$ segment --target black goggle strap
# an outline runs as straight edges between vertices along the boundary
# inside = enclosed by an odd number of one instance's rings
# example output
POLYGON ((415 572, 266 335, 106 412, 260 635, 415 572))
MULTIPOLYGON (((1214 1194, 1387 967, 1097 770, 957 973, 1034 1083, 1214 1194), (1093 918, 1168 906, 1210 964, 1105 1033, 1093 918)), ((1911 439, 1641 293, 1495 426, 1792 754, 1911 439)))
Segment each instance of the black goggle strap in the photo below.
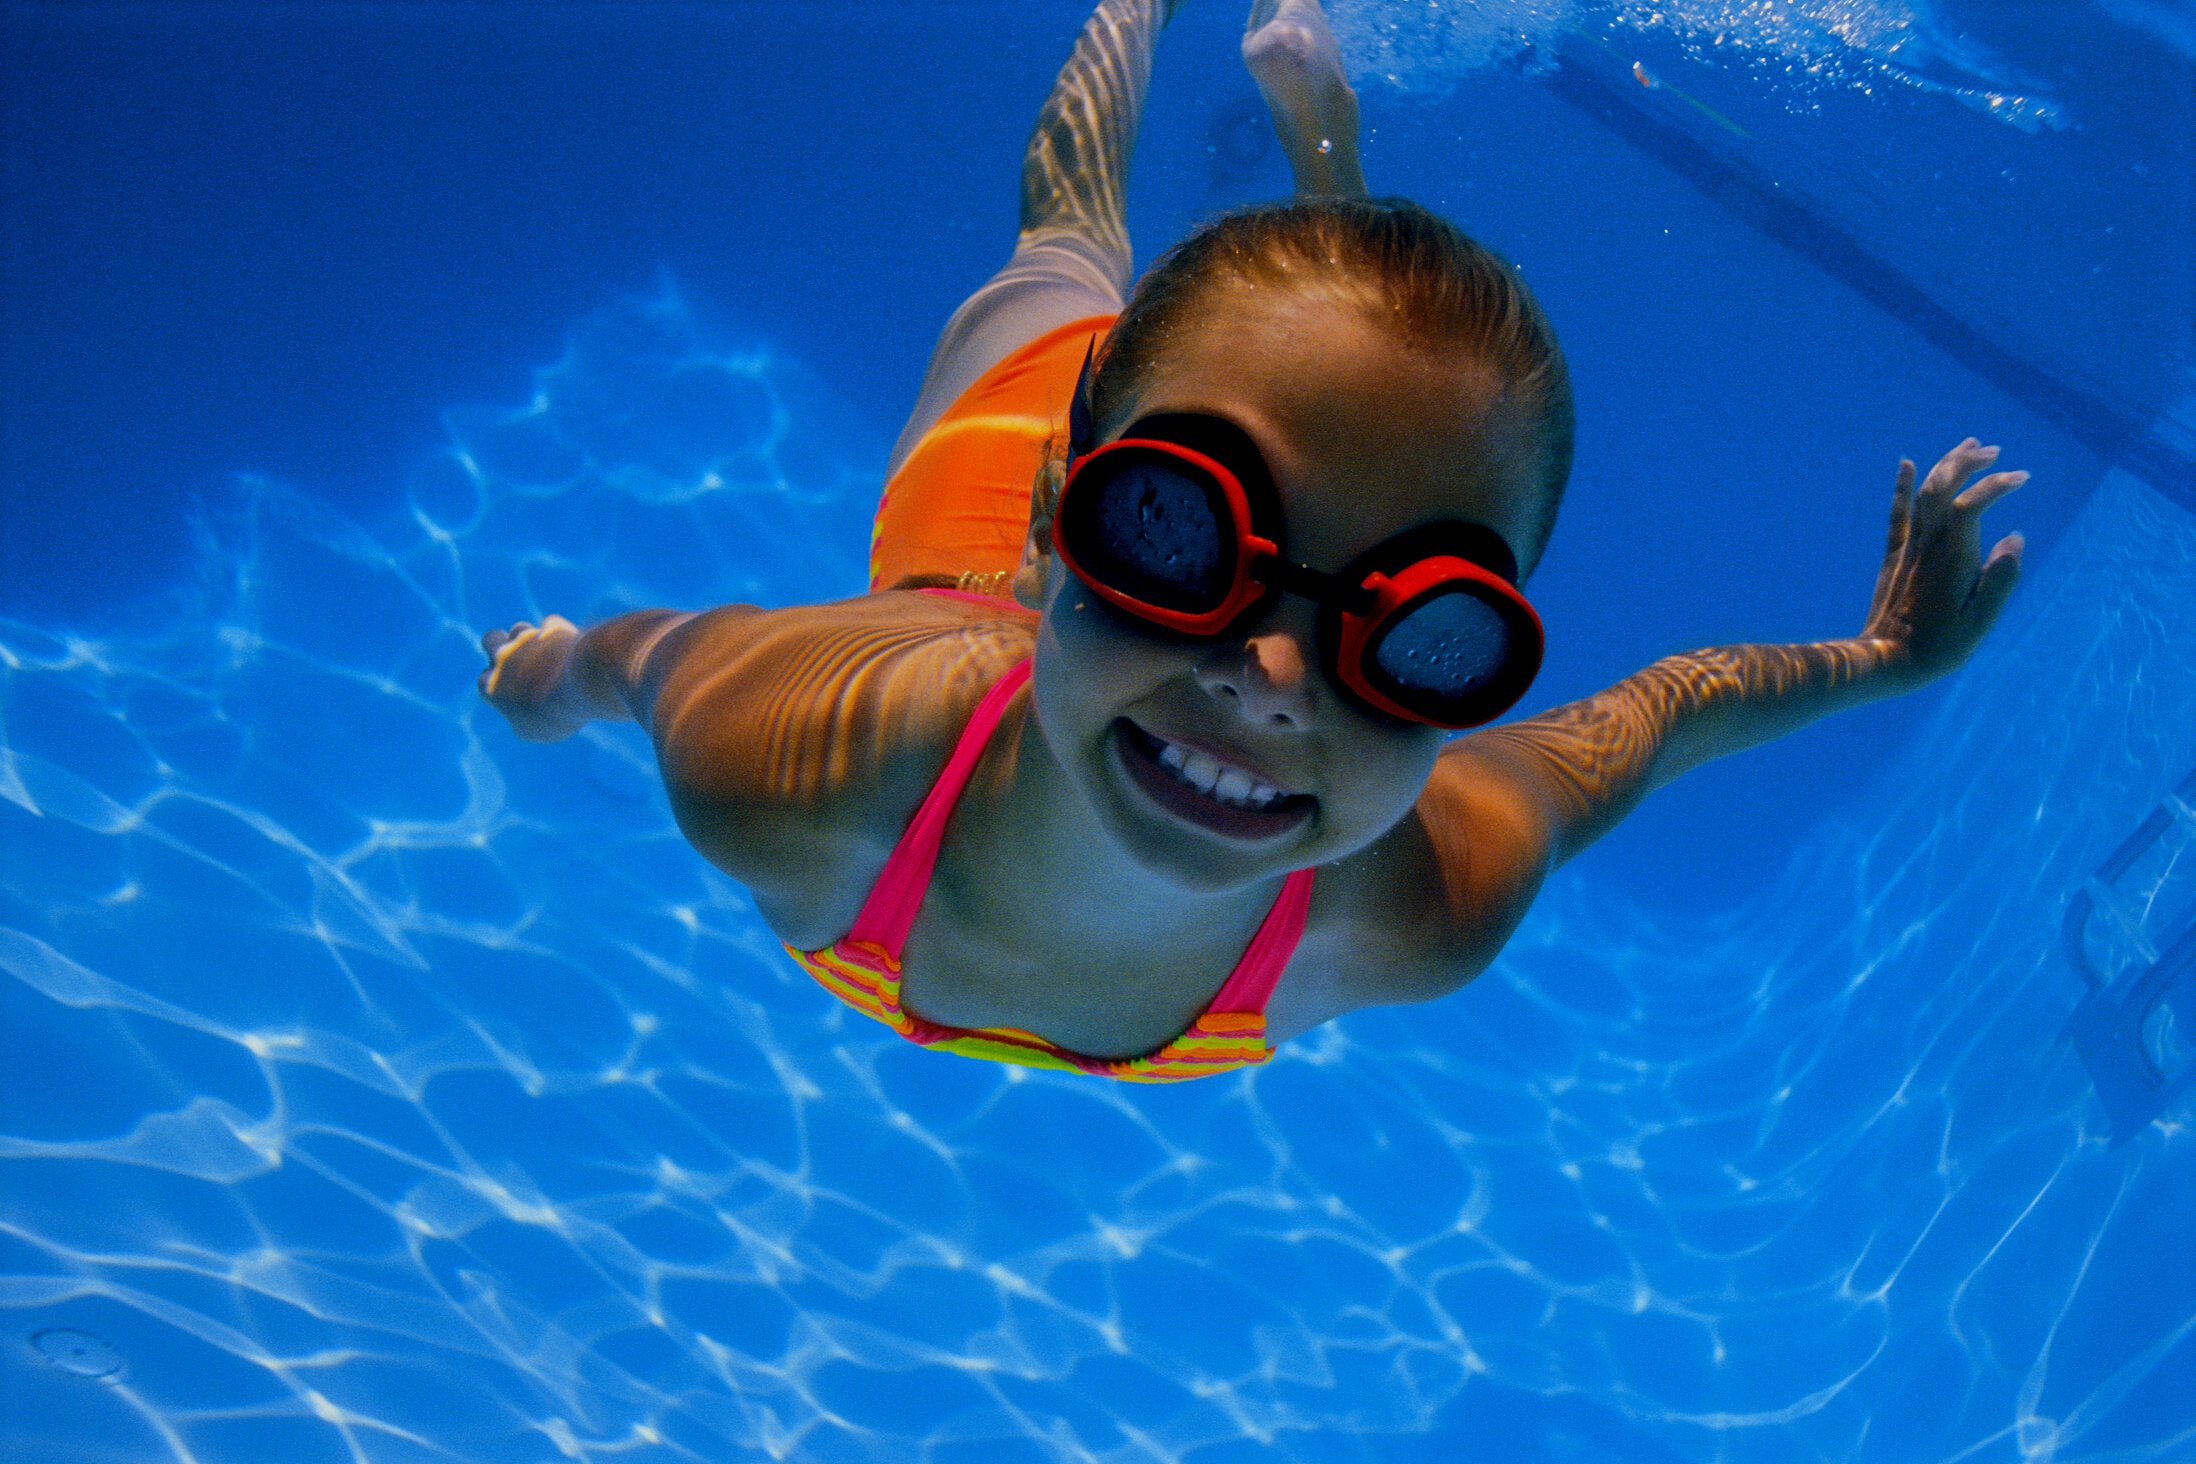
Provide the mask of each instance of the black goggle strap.
POLYGON ((1505 539, 1487 526, 1474 523, 1458 525, 1457 531, 1464 541, 1459 545, 1464 557, 1494 574, 1512 587, 1517 585, 1518 569, 1516 557, 1505 539))
POLYGON ((1482 525, 1449 521, 1387 540, 1339 571, 1331 574, 1277 556, 1260 559, 1251 569, 1252 577, 1278 590, 1314 600, 1349 613, 1364 614, 1378 598, 1364 583, 1373 568, 1396 569, 1431 553, 1455 554, 1515 585, 1516 559, 1501 536, 1482 525))
POLYGON ((1070 466, 1088 450, 1093 436, 1092 417, 1090 398, 1090 376, 1096 340, 1095 334, 1086 348, 1086 354, 1080 370, 1071 401, 1069 415, 1070 428, 1068 449, 1070 466))
POLYGON ((1514 588, 1517 580, 1517 561, 1505 538, 1487 526, 1469 521, 1446 520, 1412 530, 1380 543, 1340 570, 1340 576, 1358 584, 1374 568, 1392 573, 1429 555, 1451 555, 1475 564, 1514 588))

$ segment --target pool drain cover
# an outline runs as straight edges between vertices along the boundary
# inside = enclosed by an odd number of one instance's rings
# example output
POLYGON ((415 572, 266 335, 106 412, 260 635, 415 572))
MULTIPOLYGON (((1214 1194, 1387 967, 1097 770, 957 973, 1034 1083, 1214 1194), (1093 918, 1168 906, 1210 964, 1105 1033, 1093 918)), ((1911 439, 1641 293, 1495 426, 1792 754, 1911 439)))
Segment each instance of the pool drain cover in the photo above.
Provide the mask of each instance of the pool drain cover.
POLYGON ((103 1382, 120 1382, 127 1362, 118 1349, 101 1337, 78 1328, 45 1328, 30 1335, 29 1342, 51 1365, 65 1372, 103 1382))

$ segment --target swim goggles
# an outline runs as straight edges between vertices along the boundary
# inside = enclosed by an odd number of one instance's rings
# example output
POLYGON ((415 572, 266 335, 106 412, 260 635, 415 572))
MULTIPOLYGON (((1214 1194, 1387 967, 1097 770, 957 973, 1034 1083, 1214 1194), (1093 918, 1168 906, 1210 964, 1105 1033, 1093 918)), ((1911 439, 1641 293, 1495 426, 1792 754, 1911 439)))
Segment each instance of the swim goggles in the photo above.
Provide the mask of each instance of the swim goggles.
POLYGON ((1325 674, 1360 705, 1398 719, 1450 729, 1481 725, 1512 707, 1530 686, 1543 658, 1543 631, 1538 616, 1516 588, 1515 554, 1493 529, 1460 520, 1430 523, 1381 541, 1332 574, 1286 559, 1279 498, 1262 456, 1248 434, 1224 417, 1170 412, 1140 418, 1117 441, 1089 450, 1088 353, 1071 410, 1070 463, 1052 519, 1052 547, 1073 574, 1107 604, 1153 626, 1195 639, 1216 639, 1265 611, 1281 593, 1304 596, 1319 606, 1319 649, 1325 674))

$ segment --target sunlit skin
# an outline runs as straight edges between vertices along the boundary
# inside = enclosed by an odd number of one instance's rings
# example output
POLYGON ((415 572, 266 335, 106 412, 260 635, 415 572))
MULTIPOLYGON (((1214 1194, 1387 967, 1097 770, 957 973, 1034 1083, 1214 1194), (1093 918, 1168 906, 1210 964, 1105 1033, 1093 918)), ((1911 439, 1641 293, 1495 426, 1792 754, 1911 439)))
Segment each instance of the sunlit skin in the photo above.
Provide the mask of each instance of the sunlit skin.
MULTIPOLYGON (((1490 964, 1552 870, 1614 826, 1647 794, 1700 763, 1775 738, 1836 710, 1917 688, 1963 663, 1994 621, 2019 573, 2019 534, 1982 553, 1979 517, 2027 475, 1993 470, 1997 451, 1969 438, 1918 481, 1911 462, 1898 465, 1887 551, 1858 634, 1810 644, 1727 646, 1667 657, 1594 697, 1456 739, 1359 709, 1319 668, 1313 606, 1289 595, 1227 637, 1197 644, 1156 635, 1095 599, 1050 553, 1046 517, 1062 464, 1039 473, 1030 538, 1012 588, 1023 614, 898 590, 815 607, 640 612, 582 631, 558 616, 487 633, 482 693, 527 740, 558 741, 592 719, 636 719, 651 733, 677 822, 702 855, 746 884, 777 935, 806 950, 841 937, 985 689, 1034 650, 1034 684, 1013 699, 956 809, 936 875, 906 947, 902 998, 917 1015, 955 1026, 1015 1026, 1095 1057, 1148 1053, 1183 1031, 1236 962, 1290 869, 1318 867, 1308 925, 1267 1010, 1275 1043, 1365 1005, 1422 1001, 1454 991, 1490 964), (1318 803, 1308 821, 1265 844, 1233 841, 1163 810, 1123 774, 1121 719, 1253 769, 1318 803)), ((1332 570, 1371 544, 1435 518, 1464 518, 1496 529, 1530 565, 1542 509, 1536 426, 1475 363, 1401 343, 1349 283, 1320 277, 1273 286, 1233 282, 1204 300, 1130 400, 1097 425, 1101 441, 1158 410, 1222 415, 1249 433, 1274 472, 1291 559, 1332 570)), ((1152 36, 1166 14, 1154 0, 1103 0, 1042 118, 1025 167, 1025 229, 1057 216, 1098 233, 1118 229, 1120 172, 1152 36)), ((1313 0, 1259 0, 1243 47, 1306 191, 1359 192, 1355 100, 1313 0)))

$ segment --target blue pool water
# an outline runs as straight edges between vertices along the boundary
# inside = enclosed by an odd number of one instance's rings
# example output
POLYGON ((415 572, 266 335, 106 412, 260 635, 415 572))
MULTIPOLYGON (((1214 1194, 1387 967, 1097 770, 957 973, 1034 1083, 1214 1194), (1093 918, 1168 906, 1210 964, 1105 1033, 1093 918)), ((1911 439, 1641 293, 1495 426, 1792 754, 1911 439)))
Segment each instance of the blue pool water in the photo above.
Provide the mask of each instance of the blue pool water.
MULTIPOLYGON (((1978 659, 1946 684, 1701 772, 1561 874, 1492 972, 1446 1003, 1349 1017, 1242 1077, 1137 1090, 924 1054, 822 997, 675 832, 632 728, 527 747, 473 700, 479 631, 527 615, 853 594, 884 453, 943 314, 1003 256, 1021 135, 1081 12, 1049 3, 916 22, 853 6, 779 18, 743 8, 419 8, 10 11, 5 612, 0 622, 0 1456, 65 1461, 1031 1460, 2190 1460, 2196 1435, 2196 478, 2188 473, 2192 12, 2161 0, 2100 2, 2070 32, 1957 4, 1546 3, 1333 6, 1364 95, 1375 185, 1426 198, 1521 261, 1565 335, 1582 399, 1581 469, 1535 596, 1552 628, 1544 708, 1689 644, 1843 633, 1865 607, 1893 462, 1978 431, 2038 474, 1996 519, 2031 532, 2029 576, 1978 659)), ((1131 216, 1146 255, 1204 211, 1281 186, 1227 58, 1234 16, 1188 8, 1161 53, 1131 216)))

